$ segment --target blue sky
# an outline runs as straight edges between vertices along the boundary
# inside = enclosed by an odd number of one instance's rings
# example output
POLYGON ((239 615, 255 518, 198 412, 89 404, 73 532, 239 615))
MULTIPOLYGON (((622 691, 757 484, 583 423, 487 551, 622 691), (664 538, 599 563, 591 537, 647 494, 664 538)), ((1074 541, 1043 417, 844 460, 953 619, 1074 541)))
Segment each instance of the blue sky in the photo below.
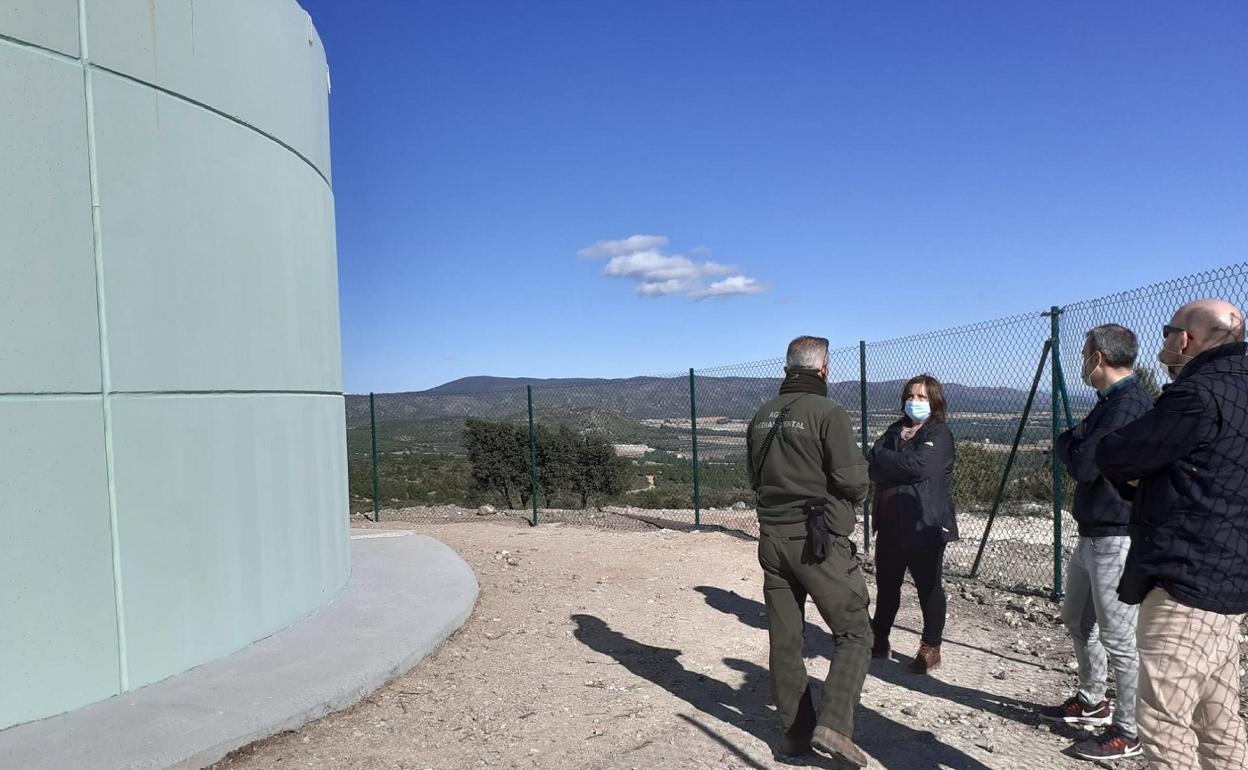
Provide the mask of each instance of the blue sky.
POLYGON ((331 128, 338 227, 345 388, 351 392, 423 389, 463 376, 630 376, 776 357, 796 333, 820 334, 842 346, 1046 308, 1248 258, 1248 3, 775 2, 475 2, 301 0, 325 40, 332 77, 331 128))

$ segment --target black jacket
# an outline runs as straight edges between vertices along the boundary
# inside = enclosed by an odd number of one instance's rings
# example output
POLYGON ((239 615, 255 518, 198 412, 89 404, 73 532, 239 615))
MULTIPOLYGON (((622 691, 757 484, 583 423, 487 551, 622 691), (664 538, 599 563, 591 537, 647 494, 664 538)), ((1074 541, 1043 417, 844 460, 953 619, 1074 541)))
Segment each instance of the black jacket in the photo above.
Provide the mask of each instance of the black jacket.
POLYGON ((836 534, 850 535, 855 525, 855 506, 865 499, 869 483, 860 446, 856 442, 851 421, 843 408, 823 395, 827 391, 820 380, 813 387, 805 386, 800 372, 787 375, 779 395, 762 406, 753 418, 745 436, 751 485, 756 489, 756 508, 760 523, 791 523, 806 520, 806 501, 818 498, 829 499, 829 514, 836 534), (765 460, 762 456, 763 445, 779 414, 787 406, 791 410, 775 435, 765 460))
POLYGON ((1246 344, 1236 343, 1209 350, 1189 362, 1175 382, 1166 388, 1153 409, 1137 420, 1103 438, 1097 449, 1097 463, 1104 476, 1114 482, 1140 481, 1134 491, 1130 532, 1132 543, 1118 593, 1124 602, 1139 603, 1155 585, 1163 588, 1184 605, 1224 614, 1248 613, 1248 368, 1245 361, 1246 344))
POLYGON ((890 426, 872 448, 869 458, 869 476, 876 486, 874 502, 873 530, 878 532, 881 540, 909 548, 943 544, 958 539, 952 492, 952 472, 955 454, 953 434, 944 422, 927 421, 910 440, 902 446, 900 435, 906 421, 900 420, 890 426))
POLYGON ((1073 513, 1082 537, 1127 536, 1132 504, 1123 498, 1114 485, 1102 476, 1096 464, 1096 452, 1099 441, 1107 435, 1140 417, 1153 406, 1152 399, 1135 378, 1131 378, 1116 384, 1105 396, 1098 396, 1098 402, 1082 423, 1082 438, 1075 438, 1075 430, 1067 430, 1058 438, 1057 455, 1069 474, 1076 482, 1073 513))

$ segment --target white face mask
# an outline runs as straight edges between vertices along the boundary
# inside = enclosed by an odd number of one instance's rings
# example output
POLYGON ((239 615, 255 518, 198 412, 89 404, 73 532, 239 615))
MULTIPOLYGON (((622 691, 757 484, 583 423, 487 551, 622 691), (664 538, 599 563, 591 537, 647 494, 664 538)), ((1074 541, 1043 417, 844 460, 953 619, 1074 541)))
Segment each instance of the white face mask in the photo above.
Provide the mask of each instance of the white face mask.
POLYGON ((905 401, 905 414, 912 420, 916 422, 922 422, 928 419, 930 415, 930 405, 928 401, 910 400, 905 401))
MULTIPOLYGON (((1166 347, 1166 342, 1172 334, 1167 334, 1163 341, 1163 346, 1158 355, 1158 360, 1166 370, 1171 380, 1177 378, 1188 361, 1192 360, 1195 356, 1189 355, 1177 350, 1166 347), (1168 363, 1161 357, 1166 353, 1183 360, 1179 363, 1168 363)), ((1167 325, 1164 331, 1176 334, 1181 334, 1185 337, 1190 338, 1186 330, 1178 327, 1172 327, 1167 325)))
POLYGON ((1163 346, 1162 350, 1158 355, 1158 361, 1162 364, 1171 380, 1176 380, 1186 363, 1167 363, 1162 357, 1162 353, 1168 353, 1174 356, 1180 357, 1189 361, 1195 357, 1178 351, 1172 350, 1163 346))
MULTIPOLYGON (((1093 379, 1097 371, 1101 368, 1101 364, 1098 363, 1090 372, 1085 372, 1081 373, 1081 378, 1084 383, 1090 387, 1095 387, 1093 384, 1093 379)), ((1091 360, 1092 356, 1088 356, 1084 360, 1083 368, 1086 368, 1087 361, 1091 360)))

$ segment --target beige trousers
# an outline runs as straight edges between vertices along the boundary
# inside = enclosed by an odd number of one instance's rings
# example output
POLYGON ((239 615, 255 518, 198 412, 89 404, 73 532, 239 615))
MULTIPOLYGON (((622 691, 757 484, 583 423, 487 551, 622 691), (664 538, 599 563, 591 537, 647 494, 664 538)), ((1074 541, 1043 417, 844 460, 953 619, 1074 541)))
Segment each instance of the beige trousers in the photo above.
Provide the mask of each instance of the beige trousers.
POLYGON ((1248 748, 1243 720, 1240 716, 1240 638, 1243 615, 1227 615, 1195 609, 1179 603, 1160 587, 1152 590, 1140 606, 1137 630, 1139 669, 1137 711, 1138 731, 1144 752, 1154 770, 1242 770, 1248 767, 1248 748))

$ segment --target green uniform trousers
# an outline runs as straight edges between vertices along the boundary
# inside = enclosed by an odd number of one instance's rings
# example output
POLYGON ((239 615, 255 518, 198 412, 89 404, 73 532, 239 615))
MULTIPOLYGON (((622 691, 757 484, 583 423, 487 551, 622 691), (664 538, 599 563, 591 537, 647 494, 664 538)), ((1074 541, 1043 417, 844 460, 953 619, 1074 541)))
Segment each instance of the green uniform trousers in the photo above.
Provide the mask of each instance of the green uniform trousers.
POLYGON ((807 736, 818 724, 852 738, 855 706, 859 702, 869 663, 873 638, 868 610, 869 600, 866 584, 849 539, 833 536, 825 561, 815 563, 807 546, 805 521, 791 524, 761 524, 758 557, 764 572, 764 592, 770 641, 770 667, 773 699, 787 735, 807 736), (804 612, 807 595, 812 600, 835 640, 826 655, 831 660, 818 713, 814 710, 804 658, 804 612))

